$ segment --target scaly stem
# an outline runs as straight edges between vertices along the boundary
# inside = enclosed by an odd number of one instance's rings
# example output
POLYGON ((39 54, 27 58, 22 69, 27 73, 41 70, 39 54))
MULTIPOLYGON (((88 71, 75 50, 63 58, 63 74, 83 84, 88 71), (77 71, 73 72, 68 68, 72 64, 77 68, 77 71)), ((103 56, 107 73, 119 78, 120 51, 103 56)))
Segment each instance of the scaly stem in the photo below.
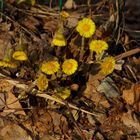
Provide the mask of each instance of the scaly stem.
POLYGON ((93 58, 93 51, 90 51, 90 60, 94 59, 93 58))
POLYGON ((83 38, 82 36, 82 40, 80 53, 80 60, 82 60, 84 53, 85 40, 84 36, 83 38))

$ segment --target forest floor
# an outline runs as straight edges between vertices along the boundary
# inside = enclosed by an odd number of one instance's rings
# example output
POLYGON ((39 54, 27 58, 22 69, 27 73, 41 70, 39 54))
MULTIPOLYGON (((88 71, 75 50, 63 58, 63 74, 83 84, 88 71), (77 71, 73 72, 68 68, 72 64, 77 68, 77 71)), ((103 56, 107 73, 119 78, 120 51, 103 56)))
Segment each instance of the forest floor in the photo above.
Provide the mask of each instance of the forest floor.
POLYGON ((23 2, 19 0, 17 4, 14 0, 1 0, 0 3, 0 90, 0 140, 140 140, 140 44, 124 29, 125 25, 125 17, 123 11, 123 3, 118 3, 114 4, 110 1, 105 0, 95 3, 89 1, 81 3, 77 3, 72 0, 68 0, 61 4, 61 1, 37 2, 31 0, 31 3, 23 2), (94 49, 89 47, 91 43, 98 40, 104 42, 106 46, 102 46, 100 43, 96 43, 94 49), (77 28, 84 19, 88 20, 80 31, 77 28), (92 25, 91 36, 85 38, 85 32, 89 30, 92 25), (98 47, 103 47, 104 50, 98 49, 98 47))

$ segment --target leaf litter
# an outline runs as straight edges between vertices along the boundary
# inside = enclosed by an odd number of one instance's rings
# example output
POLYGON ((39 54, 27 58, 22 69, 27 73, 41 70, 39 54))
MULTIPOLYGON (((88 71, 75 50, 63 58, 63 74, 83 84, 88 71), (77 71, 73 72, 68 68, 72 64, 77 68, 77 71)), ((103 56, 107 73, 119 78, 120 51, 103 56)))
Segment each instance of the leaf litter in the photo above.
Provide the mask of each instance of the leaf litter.
MULTIPOLYGON (((121 11, 125 3, 117 3, 117 1, 110 2, 105 0, 100 2, 68 0, 63 4, 52 1, 21 1, 17 4, 15 0, 10 1, 5 1, 3 9, 0 11, 1 15, 0 20, 0 62, 14 63, 16 68, 5 67, 1 63, 0 72, 0 139, 7 140, 7 139, 16 140, 22 139, 29 140, 37 139, 44 140, 52 140, 56 139, 61 140, 88 140, 97 139, 101 140, 110 139, 116 140, 120 139, 140 139, 140 87, 140 59, 139 54, 140 52, 138 40, 128 32, 123 30, 123 20, 128 18, 121 15, 127 11, 121 11), (97 28, 94 35, 90 39, 81 37, 76 30, 76 27, 82 19, 87 17, 90 18, 95 22, 97 28), (40 83, 41 87, 45 85, 45 88, 39 89, 37 85, 37 79, 41 73, 41 67, 43 62, 58 61, 60 66, 51 76, 44 73, 48 85, 46 86, 44 82, 40 83), (89 43, 93 40, 103 40, 109 44, 108 50, 103 51, 101 55, 89 50, 89 43), (70 76, 63 72, 61 65, 68 59, 72 59, 78 62, 78 69, 76 66, 74 71, 70 76), (117 63, 107 66, 114 71, 106 75, 100 73, 104 59, 111 55, 117 63), (60 25, 63 25, 63 31, 58 34, 55 38, 57 42, 54 47, 52 43, 54 36, 59 29, 60 25), (22 54, 26 55, 26 61, 21 61, 12 56, 17 51, 22 51, 16 58, 24 58, 22 54), (60 9, 66 10, 69 16, 67 17, 60 16, 60 9), (62 39, 66 39, 65 45, 61 47, 57 46, 57 43, 61 43, 62 39), (63 98, 64 90, 70 93, 66 95, 67 99, 63 98)), ((69 64, 65 69, 68 71, 73 67, 69 64)), ((56 68, 52 65, 50 71, 56 68)), ((83 30, 88 31, 87 27, 83 30)))

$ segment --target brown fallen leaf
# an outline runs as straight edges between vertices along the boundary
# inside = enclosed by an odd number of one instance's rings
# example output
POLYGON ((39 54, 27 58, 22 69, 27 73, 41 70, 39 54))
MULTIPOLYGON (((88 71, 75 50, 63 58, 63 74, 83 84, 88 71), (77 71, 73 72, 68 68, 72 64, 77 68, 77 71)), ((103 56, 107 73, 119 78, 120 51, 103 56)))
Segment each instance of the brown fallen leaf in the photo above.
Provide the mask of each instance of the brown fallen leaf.
POLYGON ((98 88, 100 84, 100 80, 104 79, 103 78, 101 75, 97 74, 95 75, 89 75, 89 79, 86 85, 87 85, 86 90, 84 92, 84 96, 89 99, 93 101, 96 106, 96 107, 101 106, 105 108, 109 108, 110 106, 110 105, 104 96, 97 91, 97 87, 98 88))
POLYGON ((138 110, 136 111, 139 111, 140 113, 139 103, 140 105, 140 82, 136 82, 138 83, 133 84, 130 89, 126 90, 123 91, 123 93, 122 97, 125 101, 127 104, 132 105, 138 110))
POLYGON ((5 106, 5 109, 4 107, 3 112, 8 113, 15 112, 15 114, 18 114, 25 115, 25 113, 22 109, 22 108, 21 104, 20 104, 18 99, 16 98, 12 92, 14 86, 5 80, 4 79, 0 79, 0 86, 1 94, 4 94, 5 96, 6 97, 4 102, 3 102, 5 106))
POLYGON ((45 17, 47 18, 44 18, 42 22, 43 22, 43 29, 47 32, 51 32, 53 35, 58 28, 58 25, 59 19, 50 17, 45 17))
MULTIPOLYGON (((140 131, 140 124, 138 120, 137 120, 135 116, 133 118, 132 115, 132 111, 128 111, 127 113, 123 113, 122 117, 121 118, 122 122, 128 127, 134 127, 139 133, 140 131)), ((134 113, 134 115, 135 115, 135 114, 134 113)))
POLYGON ((27 132, 22 128, 18 125, 11 123, 6 123, 0 130, 0 139, 3 140, 32 140, 31 136, 27 134, 27 132))
POLYGON ((4 59, 3 58, 6 53, 6 51, 12 47, 9 35, 6 39, 5 36, 7 36, 4 32, 1 36, 0 34, 0 59, 4 59))
POLYGON ((76 9, 76 7, 77 7, 75 2, 72 0, 67 0, 64 6, 66 9, 72 9, 72 8, 76 9))

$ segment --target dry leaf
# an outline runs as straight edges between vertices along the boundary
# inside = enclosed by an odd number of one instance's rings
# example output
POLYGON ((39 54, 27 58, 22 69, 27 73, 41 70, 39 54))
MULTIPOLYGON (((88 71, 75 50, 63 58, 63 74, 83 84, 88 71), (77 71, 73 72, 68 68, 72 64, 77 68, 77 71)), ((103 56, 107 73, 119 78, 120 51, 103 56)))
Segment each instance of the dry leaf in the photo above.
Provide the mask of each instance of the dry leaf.
POLYGON ((43 19, 43 29, 47 31, 45 32, 49 32, 54 33, 58 28, 58 22, 59 22, 57 18, 56 18, 47 17, 43 19))
POLYGON ((15 124, 8 124, 6 125, 2 128, 0 130, 0 136, 1 140, 32 140, 31 136, 27 134, 27 132, 19 126, 15 124))
POLYGON ((21 104, 20 104, 18 99, 15 97, 11 91, 7 92, 6 104, 8 106, 4 108, 3 112, 9 113, 14 112, 16 114, 26 115, 22 108, 21 104))
POLYGON ((127 104, 132 105, 134 104, 134 100, 135 96, 133 90, 134 89, 130 89, 128 90, 124 90, 123 93, 122 97, 125 101, 127 104))
POLYGON ((110 105, 104 96, 98 92, 97 91, 97 87, 99 87, 100 81, 103 77, 97 74, 98 75, 89 75, 89 79, 86 85, 87 85, 87 87, 85 91, 84 92, 84 96, 91 100, 95 103, 96 106, 100 106, 100 105, 105 108, 109 108, 110 106, 110 105))
POLYGON ((107 77, 103 80, 102 80, 100 85, 98 86, 97 91, 101 93, 104 93, 107 98, 109 97, 114 98, 118 97, 119 95, 119 91, 113 80, 109 77, 107 77))
POLYGON ((67 0, 64 6, 66 9, 72 9, 72 8, 76 9, 76 7, 77 7, 75 2, 72 0, 67 0))
POLYGON ((101 32, 98 28, 95 33, 95 35, 99 38, 101 38, 103 33, 102 34, 102 30, 101 32))
MULTIPOLYGON (((128 113, 123 113, 122 118, 121 118, 124 124, 129 127, 133 127, 137 130, 138 130, 139 133, 140 131, 140 124, 138 120, 137 121, 136 117, 134 117, 136 118, 132 117, 132 112, 130 111, 126 112, 128 113)), ((134 113, 134 115, 135 115, 135 114, 134 113)))
POLYGON ((0 89, 2 93, 3 91, 3 95, 4 93, 6 98, 5 101, 5 107, 3 111, 4 112, 8 113, 15 112, 15 114, 20 114, 25 115, 25 113, 22 109, 22 108, 21 104, 20 104, 18 99, 13 95, 12 91, 14 86, 5 80, 3 79, 1 79, 0 82, 0 89))
POLYGON ((3 59, 4 56, 8 50, 9 49, 12 47, 10 38, 8 38, 9 36, 6 38, 4 37, 7 36, 7 35, 3 33, 4 34, 0 35, 0 59, 3 59))
POLYGON ((140 82, 137 83, 132 85, 131 88, 132 89, 124 90, 123 93, 122 98, 124 99, 126 103, 130 105, 134 105, 139 112, 140 110, 139 111, 140 107, 139 109, 140 99, 140 82))

